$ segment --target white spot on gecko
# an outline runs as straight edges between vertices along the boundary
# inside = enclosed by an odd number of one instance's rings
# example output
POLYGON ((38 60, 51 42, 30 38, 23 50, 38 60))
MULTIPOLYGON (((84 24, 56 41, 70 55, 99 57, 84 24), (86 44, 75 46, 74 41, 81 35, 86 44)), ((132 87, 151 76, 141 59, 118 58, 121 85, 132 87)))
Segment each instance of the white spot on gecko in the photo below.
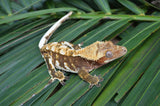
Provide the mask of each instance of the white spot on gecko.
POLYGON ((59 61, 56 60, 56 66, 59 66, 59 61))
POLYGON ((63 44, 66 46, 71 47, 69 48, 74 49, 72 46, 74 46, 68 42, 64 41, 63 44))
POLYGON ((64 65, 66 69, 71 70, 68 66, 66 62, 64 62, 64 65))
POLYGON ((52 42, 52 44, 58 44, 58 42, 52 42))
POLYGON ((52 58, 49 58, 49 62, 53 70, 53 67, 55 70, 55 68, 52 62, 52 58))
POLYGON ((51 50, 54 52, 55 50, 55 46, 52 46, 51 50))
POLYGON ((50 47, 46 46, 46 49, 49 50, 49 48, 50 47))
POLYGON ((65 55, 65 52, 62 48, 60 51, 60 54, 65 55))

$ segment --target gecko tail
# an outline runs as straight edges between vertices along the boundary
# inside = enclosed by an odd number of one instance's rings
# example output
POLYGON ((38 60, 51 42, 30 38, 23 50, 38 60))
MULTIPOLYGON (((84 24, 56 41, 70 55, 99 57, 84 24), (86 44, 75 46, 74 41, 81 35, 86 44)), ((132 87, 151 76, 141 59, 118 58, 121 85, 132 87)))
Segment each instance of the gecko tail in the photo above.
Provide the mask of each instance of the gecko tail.
POLYGON ((73 12, 71 10, 69 13, 64 16, 55 23, 44 35, 41 39, 39 43, 39 48, 41 49, 48 41, 51 36, 55 31, 65 20, 69 19, 69 16, 71 16, 73 12))

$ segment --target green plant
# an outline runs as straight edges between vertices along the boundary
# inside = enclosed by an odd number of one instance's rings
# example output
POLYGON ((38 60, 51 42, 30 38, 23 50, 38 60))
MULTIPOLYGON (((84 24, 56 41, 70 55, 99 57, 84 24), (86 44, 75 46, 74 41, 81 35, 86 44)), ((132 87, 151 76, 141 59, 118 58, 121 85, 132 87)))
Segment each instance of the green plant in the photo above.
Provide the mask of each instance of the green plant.
POLYGON ((152 4, 144 0, 133 1, 125 0, 56 0, 1 0, 0 3, 0 68, 0 105, 69 105, 93 105, 97 106, 102 105, 160 105, 160 78, 160 54, 159 56, 160 48, 160 14, 159 9, 152 4), (81 80, 76 74, 68 73, 70 79, 66 81, 66 85, 62 86, 56 81, 44 89, 47 84, 50 77, 47 71, 46 65, 45 65, 38 48, 38 42, 43 35, 49 28, 52 24, 69 11, 74 11, 74 13, 68 21, 64 22, 62 26, 53 34, 51 41, 69 41, 75 44, 83 42, 85 46, 90 44, 98 40, 109 40, 118 39, 118 44, 127 47, 128 51, 127 55, 98 69, 90 73, 103 76, 104 80, 99 87, 94 87, 90 90, 88 85, 89 84, 81 80))

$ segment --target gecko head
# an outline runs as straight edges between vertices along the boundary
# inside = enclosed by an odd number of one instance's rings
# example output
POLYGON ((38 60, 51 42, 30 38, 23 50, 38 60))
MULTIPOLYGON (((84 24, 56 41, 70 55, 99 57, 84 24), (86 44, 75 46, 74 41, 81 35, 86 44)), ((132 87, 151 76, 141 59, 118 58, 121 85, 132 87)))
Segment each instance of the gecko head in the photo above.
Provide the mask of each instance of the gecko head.
POLYGON ((96 52, 97 52, 97 56, 99 57, 97 60, 98 63, 103 64, 109 63, 109 62, 121 57, 127 53, 127 48, 125 47, 113 44, 111 41, 104 41, 106 42, 101 42, 97 43, 97 46, 98 48, 96 52))
POLYGON ((74 55, 75 56, 79 56, 88 60, 96 61, 101 64, 105 64, 118 58, 126 54, 127 53, 127 49, 125 47, 113 44, 111 41, 104 41, 106 42, 100 41, 98 41, 84 48, 77 50, 76 51, 74 55))

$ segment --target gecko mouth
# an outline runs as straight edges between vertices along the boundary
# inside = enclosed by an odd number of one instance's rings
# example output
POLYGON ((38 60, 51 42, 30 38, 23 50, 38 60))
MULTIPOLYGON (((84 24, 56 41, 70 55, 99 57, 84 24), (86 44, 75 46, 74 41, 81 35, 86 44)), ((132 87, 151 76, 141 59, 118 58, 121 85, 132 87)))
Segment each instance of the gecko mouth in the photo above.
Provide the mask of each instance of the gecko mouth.
POLYGON ((108 62, 112 61, 116 59, 112 59, 104 61, 104 63, 110 63, 108 62))

